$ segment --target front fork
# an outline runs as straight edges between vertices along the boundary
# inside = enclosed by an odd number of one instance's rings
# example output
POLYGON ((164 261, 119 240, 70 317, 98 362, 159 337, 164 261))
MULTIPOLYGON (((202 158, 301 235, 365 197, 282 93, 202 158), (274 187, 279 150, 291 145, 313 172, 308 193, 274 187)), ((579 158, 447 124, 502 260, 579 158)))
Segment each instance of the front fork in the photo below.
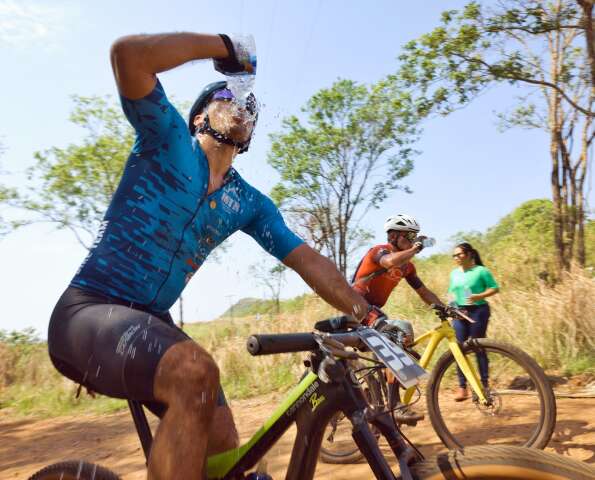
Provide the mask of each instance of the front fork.
POLYGON ((417 459, 417 453, 405 441, 392 420, 390 414, 386 410, 377 412, 370 408, 359 387, 355 388, 350 384, 349 379, 344 379, 344 388, 347 393, 348 401, 352 408, 344 412, 351 422, 353 427, 352 436, 356 444, 367 460, 376 478, 380 480, 394 480, 395 476, 380 449, 376 438, 370 428, 369 423, 375 426, 386 439, 399 462, 401 475, 404 480, 412 478, 407 466, 417 459))
POLYGON ((488 401, 484 393, 477 370, 463 353, 458 342, 454 339, 449 339, 449 347, 458 365, 471 387, 473 391, 477 396, 480 403, 484 405, 488 404, 488 401))

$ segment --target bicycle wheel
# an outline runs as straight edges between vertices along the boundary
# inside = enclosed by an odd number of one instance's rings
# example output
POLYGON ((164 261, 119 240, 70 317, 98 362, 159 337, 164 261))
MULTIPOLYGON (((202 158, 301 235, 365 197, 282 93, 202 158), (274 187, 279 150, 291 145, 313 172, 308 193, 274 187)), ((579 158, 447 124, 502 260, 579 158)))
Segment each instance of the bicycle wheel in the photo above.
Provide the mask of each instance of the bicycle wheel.
POLYGON ((448 351, 439 359, 432 372, 427 389, 427 406, 432 425, 443 443, 450 449, 481 444, 506 444, 538 448, 544 448, 550 439, 555 426, 556 406, 552 388, 540 366, 529 356, 517 348, 502 342, 489 339, 473 339, 463 344, 462 349, 471 364, 477 354, 486 356, 489 364, 489 386, 484 392, 489 401, 489 405, 482 405, 474 395, 464 402, 455 403, 451 392, 458 386, 457 367, 452 353, 448 351))
POLYGON ((47 466, 30 477, 29 480, 120 480, 119 476, 107 469, 98 465, 78 460, 72 460, 58 463, 47 466))
POLYGON ((523 447, 509 446, 481 446, 466 449, 462 451, 453 450, 424 461, 411 467, 413 479, 420 480, 462 479, 469 480, 561 480, 565 479, 580 480, 593 480, 595 476, 595 468, 585 463, 570 459, 556 454, 523 447))
MULTIPOLYGON (((331 419, 325 430, 320 451, 320 458, 324 463, 337 464, 349 464, 358 462, 363 456, 352 437, 352 425, 349 419, 345 417, 342 412, 337 412, 331 419)), ((371 405, 378 407, 384 404, 380 382, 375 373, 365 377, 363 387, 364 393, 371 405)))

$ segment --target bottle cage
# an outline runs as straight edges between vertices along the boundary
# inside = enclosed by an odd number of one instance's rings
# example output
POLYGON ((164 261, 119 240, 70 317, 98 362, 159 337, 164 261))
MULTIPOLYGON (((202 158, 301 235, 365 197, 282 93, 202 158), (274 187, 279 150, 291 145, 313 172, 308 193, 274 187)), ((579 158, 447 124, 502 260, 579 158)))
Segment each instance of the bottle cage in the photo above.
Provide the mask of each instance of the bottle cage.
POLYGON ((248 149, 250 144, 251 138, 244 142, 236 142, 230 138, 218 131, 212 128, 210 124, 208 114, 205 114, 204 120, 202 124, 198 129, 198 133, 203 133, 209 135, 219 142, 229 145, 234 146, 238 148, 238 154, 245 153, 248 149))

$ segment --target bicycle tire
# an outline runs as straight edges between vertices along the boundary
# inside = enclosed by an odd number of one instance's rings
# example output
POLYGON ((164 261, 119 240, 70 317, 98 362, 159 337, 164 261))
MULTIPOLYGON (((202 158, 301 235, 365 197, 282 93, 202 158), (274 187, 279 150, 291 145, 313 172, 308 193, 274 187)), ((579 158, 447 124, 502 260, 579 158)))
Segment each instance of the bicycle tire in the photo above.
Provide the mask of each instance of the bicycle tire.
POLYGON ((28 480, 121 480, 118 475, 102 466, 80 460, 71 460, 50 465, 45 467, 31 476, 28 480))
MULTIPOLYGON (((523 369, 528 374, 535 388, 540 401, 540 415, 538 427, 528 439, 521 446, 542 449, 547 445, 554 431, 556 420, 556 404, 553 390, 542 368, 527 354, 518 348, 503 342, 484 338, 467 341, 461 346, 463 353, 468 354, 480 348, 485 348, 487 352, 491 351, 507 357, 523 369)), ((454 362, 453 352, 447 351, 437 362, 431 374, 427 387, 426 394, 427 408, 431 423, 435 431, 444 444, 450 449, 461 449, 466 447, 458 441, 455 436, 448 428, 441 412, 439 404, 441 379, 454 362)))
POLYGON ((456 480, 461 479, 472 480, 595 480, 595 468, 583 462, 578 461, 556 454, 525 447, 498 445, 500 446, 481 446, 468 448, 463 451, 453 450, 423 461, 411 467, 412 475, 415 480, 456 480))
MULTIPOLYGON (((323 463, 332 464, 351 464, 356 463, 364 457, 354 441, 342 448, 331 448, 325 447, 324 439, 320 449, 320 459, 323 463)), ((364 380, 370 397, 369 399, 372 404, 383 405, 384 401, 382 396, 381 387, 374 375, 367 375, 364 380)), ((343 418, 342 421, 347 422, 351 425, 348 419, 343 418)))

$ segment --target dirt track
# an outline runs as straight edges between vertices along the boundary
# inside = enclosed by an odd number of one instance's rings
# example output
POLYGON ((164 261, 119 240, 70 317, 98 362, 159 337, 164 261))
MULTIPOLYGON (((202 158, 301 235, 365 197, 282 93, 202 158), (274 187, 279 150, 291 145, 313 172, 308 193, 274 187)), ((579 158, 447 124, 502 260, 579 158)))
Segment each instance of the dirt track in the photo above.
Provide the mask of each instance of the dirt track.
MULTIPOLYGON (((0 479, 25 479, 44 465, 62 460, 80 458, 106 466, 120 474, 126 480, 139 480, 145 478, 144 460, 129 412, 101 416, 91 415, 40 420, 21 419, 12 421, 6 416, 0 416, 0 479)), ((547 449, 589 463, 595 463, 595 399, 558 399, 558 420, 555 434, 547 449)), ((243 440, 247 439, 261 424, 280 400, 278 395, 231 402, 243 440)), ((319 463, 315 479, 353 479, 372 478, 372 473, 366 463, 347 466, 327 465, 319 463)), ((284 478, 285 470, 289 460, 294 432, 290 430, 267 457, 270 474, 276 479, 284 478)), ((407 428, 403 431, 427 454, 439 451, 443 449, 427 418, 415 428, 407 428)))

